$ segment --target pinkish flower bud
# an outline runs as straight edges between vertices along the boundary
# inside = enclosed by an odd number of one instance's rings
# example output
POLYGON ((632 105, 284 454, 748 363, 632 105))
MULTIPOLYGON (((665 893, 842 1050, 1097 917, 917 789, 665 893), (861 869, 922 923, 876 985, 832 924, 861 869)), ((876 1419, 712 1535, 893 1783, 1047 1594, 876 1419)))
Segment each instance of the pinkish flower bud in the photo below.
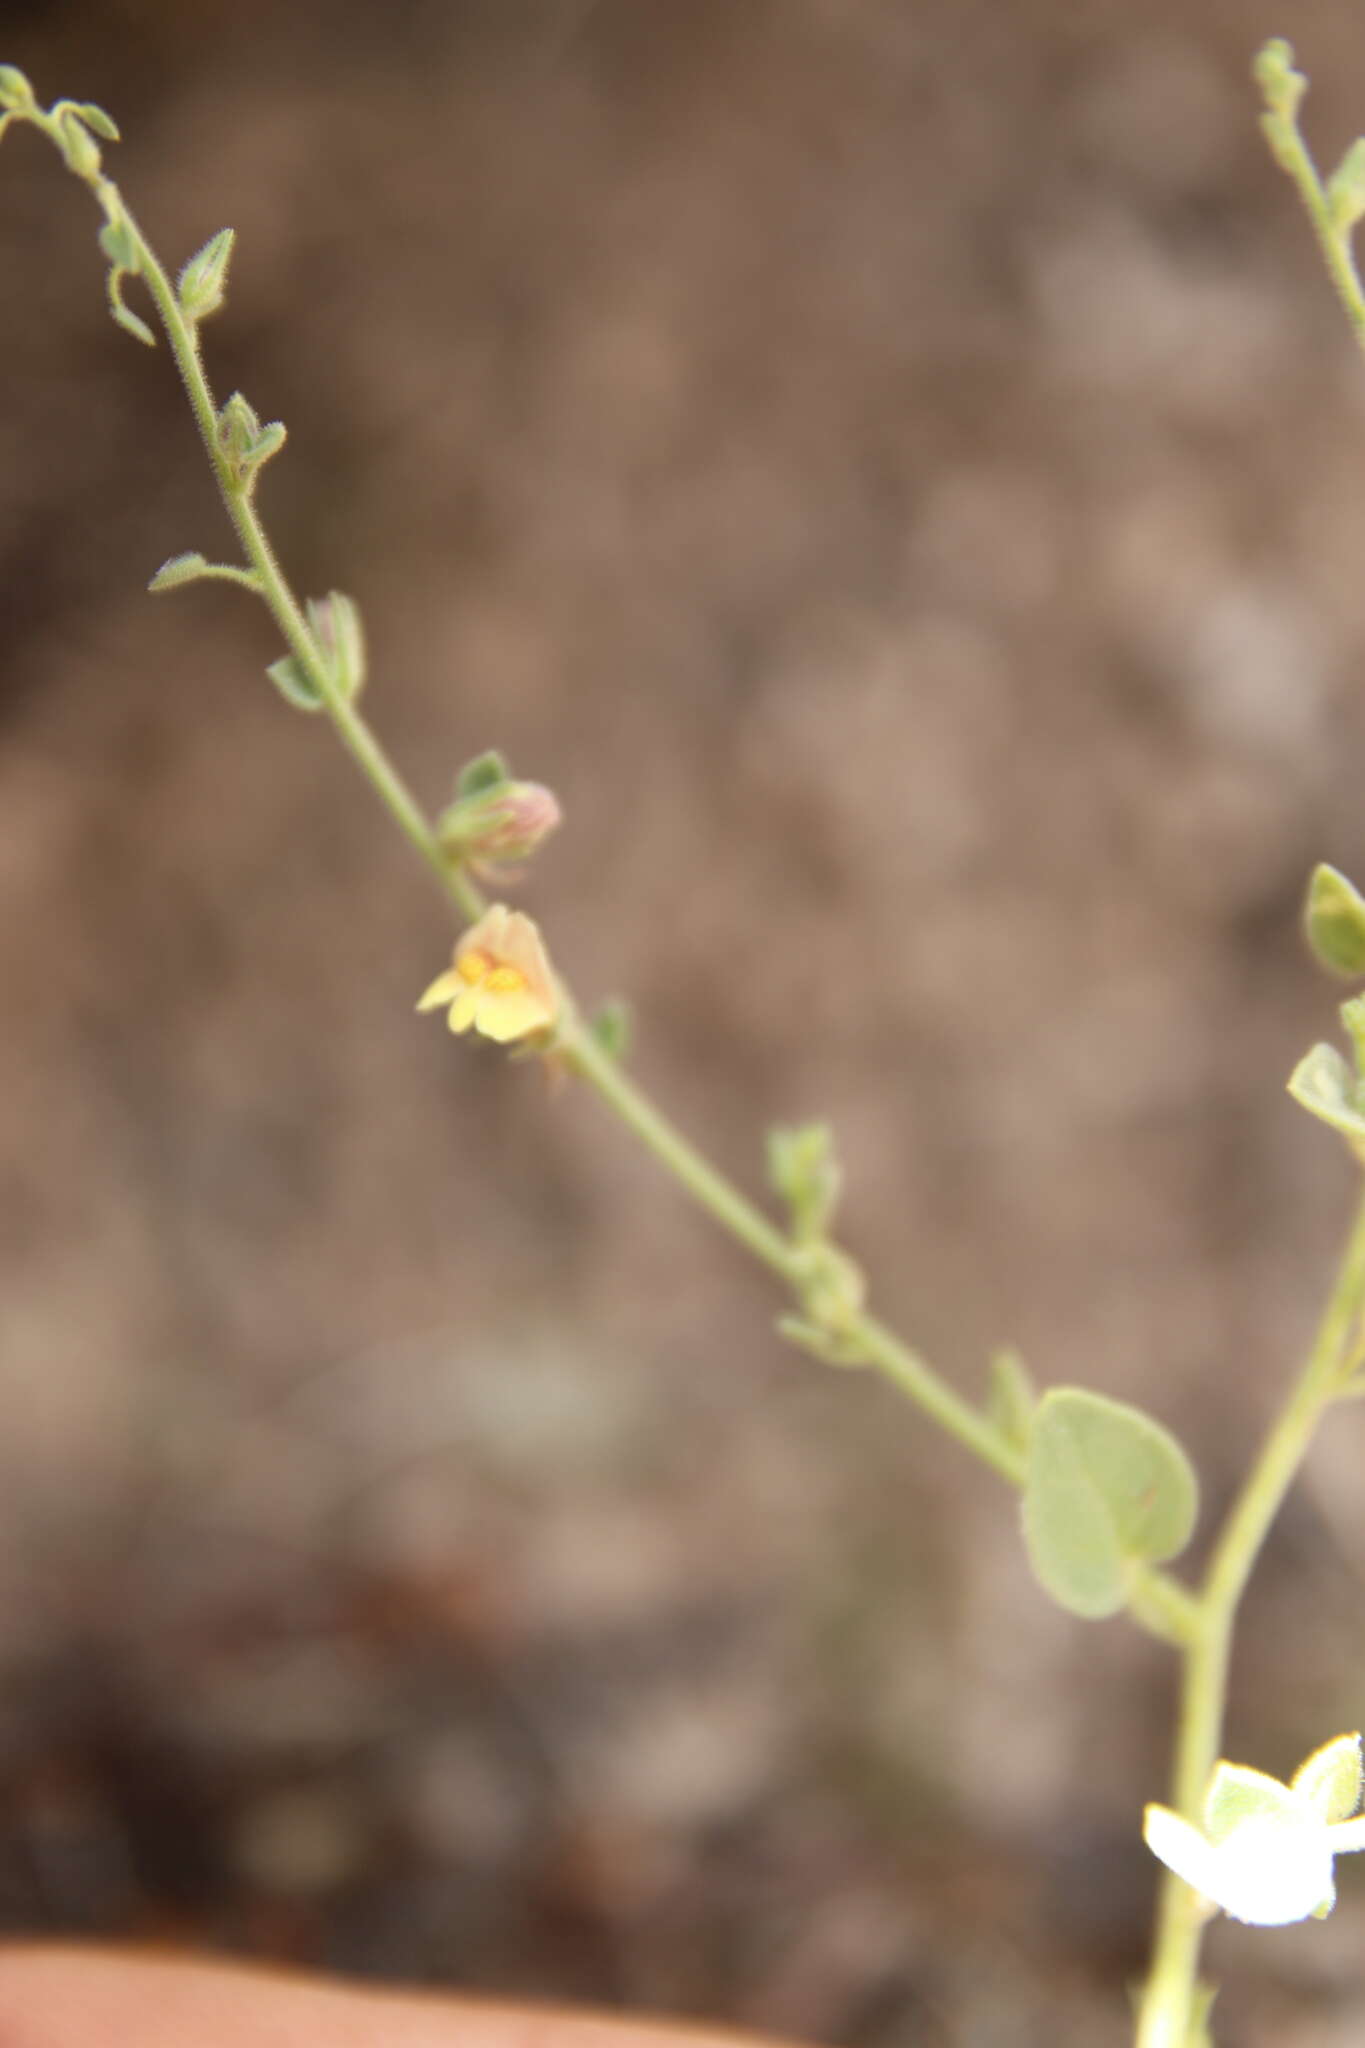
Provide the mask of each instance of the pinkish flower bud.
POLYGON ((463 796, 443 812, 437 822, 437 833, 444 851, 479 874, 503 880, 516 878, 506 871, 527 860, 561 820, 560 807, 552 791, 534 782, 506 780, 463 796))

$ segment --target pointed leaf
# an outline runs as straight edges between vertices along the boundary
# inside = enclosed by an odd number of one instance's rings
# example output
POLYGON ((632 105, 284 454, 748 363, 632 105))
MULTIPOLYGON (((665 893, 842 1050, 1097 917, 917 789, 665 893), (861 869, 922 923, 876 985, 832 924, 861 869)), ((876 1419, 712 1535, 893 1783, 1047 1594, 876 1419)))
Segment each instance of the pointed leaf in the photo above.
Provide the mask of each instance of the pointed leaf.
POLYGON ((150 327, 124 304, 119 284, 120 272, 116 269, 111 269, 108 279, 108 293, 110 308, 116 324, 149 347, 156 347, 156 337, 150 327))
POLYGON ((121 139, 119 128, 113 119, 105 110, 95 103, 79 103, 77 110, 86 125, 105 140, 116 142, 121 139))
POLYGON ((1068 1611, 1093 1620, 1118 1612, 1126 1603, 1129 1567, 1133 1562, 1160 1563, 1174 1556, 1190 1538, 1197 1511, 1197 1482, 1187 1457, 1173 1436, 1140 1410, 1082 1389, 1062 1388, 1046 1393, 1033 1418, 1023 1513, 1025 1538, 1032 1567, 1042 1586, 1068 1611))
POLYGON ((147 586, 151 593, 161 592, 198 579, 208 572, 209 566, 202 554, 197 552, 187 552, 167 560, 156 573, 147 586))
POLYGON ((1343 873, 1328 864, 1320 863, 1312 872, 1302 915, 1306 940, 1316 960, 1330 972, 1346 979, 1365 977, 1365 899, 1343 873))
POLYGON ((213 236, 182 268, 177 285, 177 296, 182 310, 190 320, 202 320, 224 304, 227 271, 235 237, 234 229, 226 228, 213 236))
POLYGON ((8 64, 0 64, 0 107, 5 107, 17 112, 31 112, 36 104, 31 86, 25 74, 16 67, 8 64))
POLYGON ((510 770, 504 757, 497 750, 489 750, 469 761, 459 772, 456 783, 456 796, 461 799, 482 793, 501 786, 510 780, 510 770))

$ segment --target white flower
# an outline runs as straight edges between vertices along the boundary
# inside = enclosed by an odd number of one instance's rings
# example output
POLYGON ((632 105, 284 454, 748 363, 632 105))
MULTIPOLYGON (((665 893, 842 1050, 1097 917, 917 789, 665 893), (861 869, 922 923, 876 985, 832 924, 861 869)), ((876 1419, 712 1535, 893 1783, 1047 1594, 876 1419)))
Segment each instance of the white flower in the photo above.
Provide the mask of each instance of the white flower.
POLYGON ((1308 1758, 1288 1785, 1247 1767, 1220 1762, 1214 1771, 1204 1805, 1202 1829, 1164 1806, 1152 1805, 1146 1809, 1144 1835, 1154 1854, 1208 1902, 1210 1908, 1255 1925, 1281 1925, 1329 1912, 1335 1900, 1333 1865, 1335 1854, 1365 1847, 1365 1820, 1350 1820, 1360 1800, 1362 1771, 1360 1735, 1338 1736, 1308 1758))

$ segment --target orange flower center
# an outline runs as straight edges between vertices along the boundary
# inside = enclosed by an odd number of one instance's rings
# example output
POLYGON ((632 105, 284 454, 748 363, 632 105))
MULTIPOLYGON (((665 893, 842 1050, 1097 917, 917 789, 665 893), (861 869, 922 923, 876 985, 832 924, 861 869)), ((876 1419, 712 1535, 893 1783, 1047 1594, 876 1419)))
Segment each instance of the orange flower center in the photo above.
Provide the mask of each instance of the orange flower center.
POLYGON ((527 988, 527 979, 523 972, 514 965, 500 963, 476 948, 464 953, 456 963, 456 971, 470 987, 482 986, 491 994, 506 994, 519 993, 527 988))

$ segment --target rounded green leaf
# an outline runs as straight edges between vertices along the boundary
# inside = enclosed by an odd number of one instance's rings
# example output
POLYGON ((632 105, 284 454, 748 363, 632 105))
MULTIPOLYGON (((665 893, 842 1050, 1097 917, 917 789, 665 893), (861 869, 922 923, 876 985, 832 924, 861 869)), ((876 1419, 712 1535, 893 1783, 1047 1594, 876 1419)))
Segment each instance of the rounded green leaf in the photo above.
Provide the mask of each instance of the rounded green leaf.
POLYGON ((1037 1407, 1031 1432, 1023 1511, 1024 1534, 1032 1569, 1042 1585, 1067 1611, 1096 1620, 1120 1611, 1126 1603, 1130 1567, 1136 1563, 1161 1563, 1178 1553, 1190 1538, 1197 1511, 1197 1482, 1187 1456, 1171 1434, 1140 1410, 1083 1389, 1065 1388, 1050 1390, 1037 1407))

